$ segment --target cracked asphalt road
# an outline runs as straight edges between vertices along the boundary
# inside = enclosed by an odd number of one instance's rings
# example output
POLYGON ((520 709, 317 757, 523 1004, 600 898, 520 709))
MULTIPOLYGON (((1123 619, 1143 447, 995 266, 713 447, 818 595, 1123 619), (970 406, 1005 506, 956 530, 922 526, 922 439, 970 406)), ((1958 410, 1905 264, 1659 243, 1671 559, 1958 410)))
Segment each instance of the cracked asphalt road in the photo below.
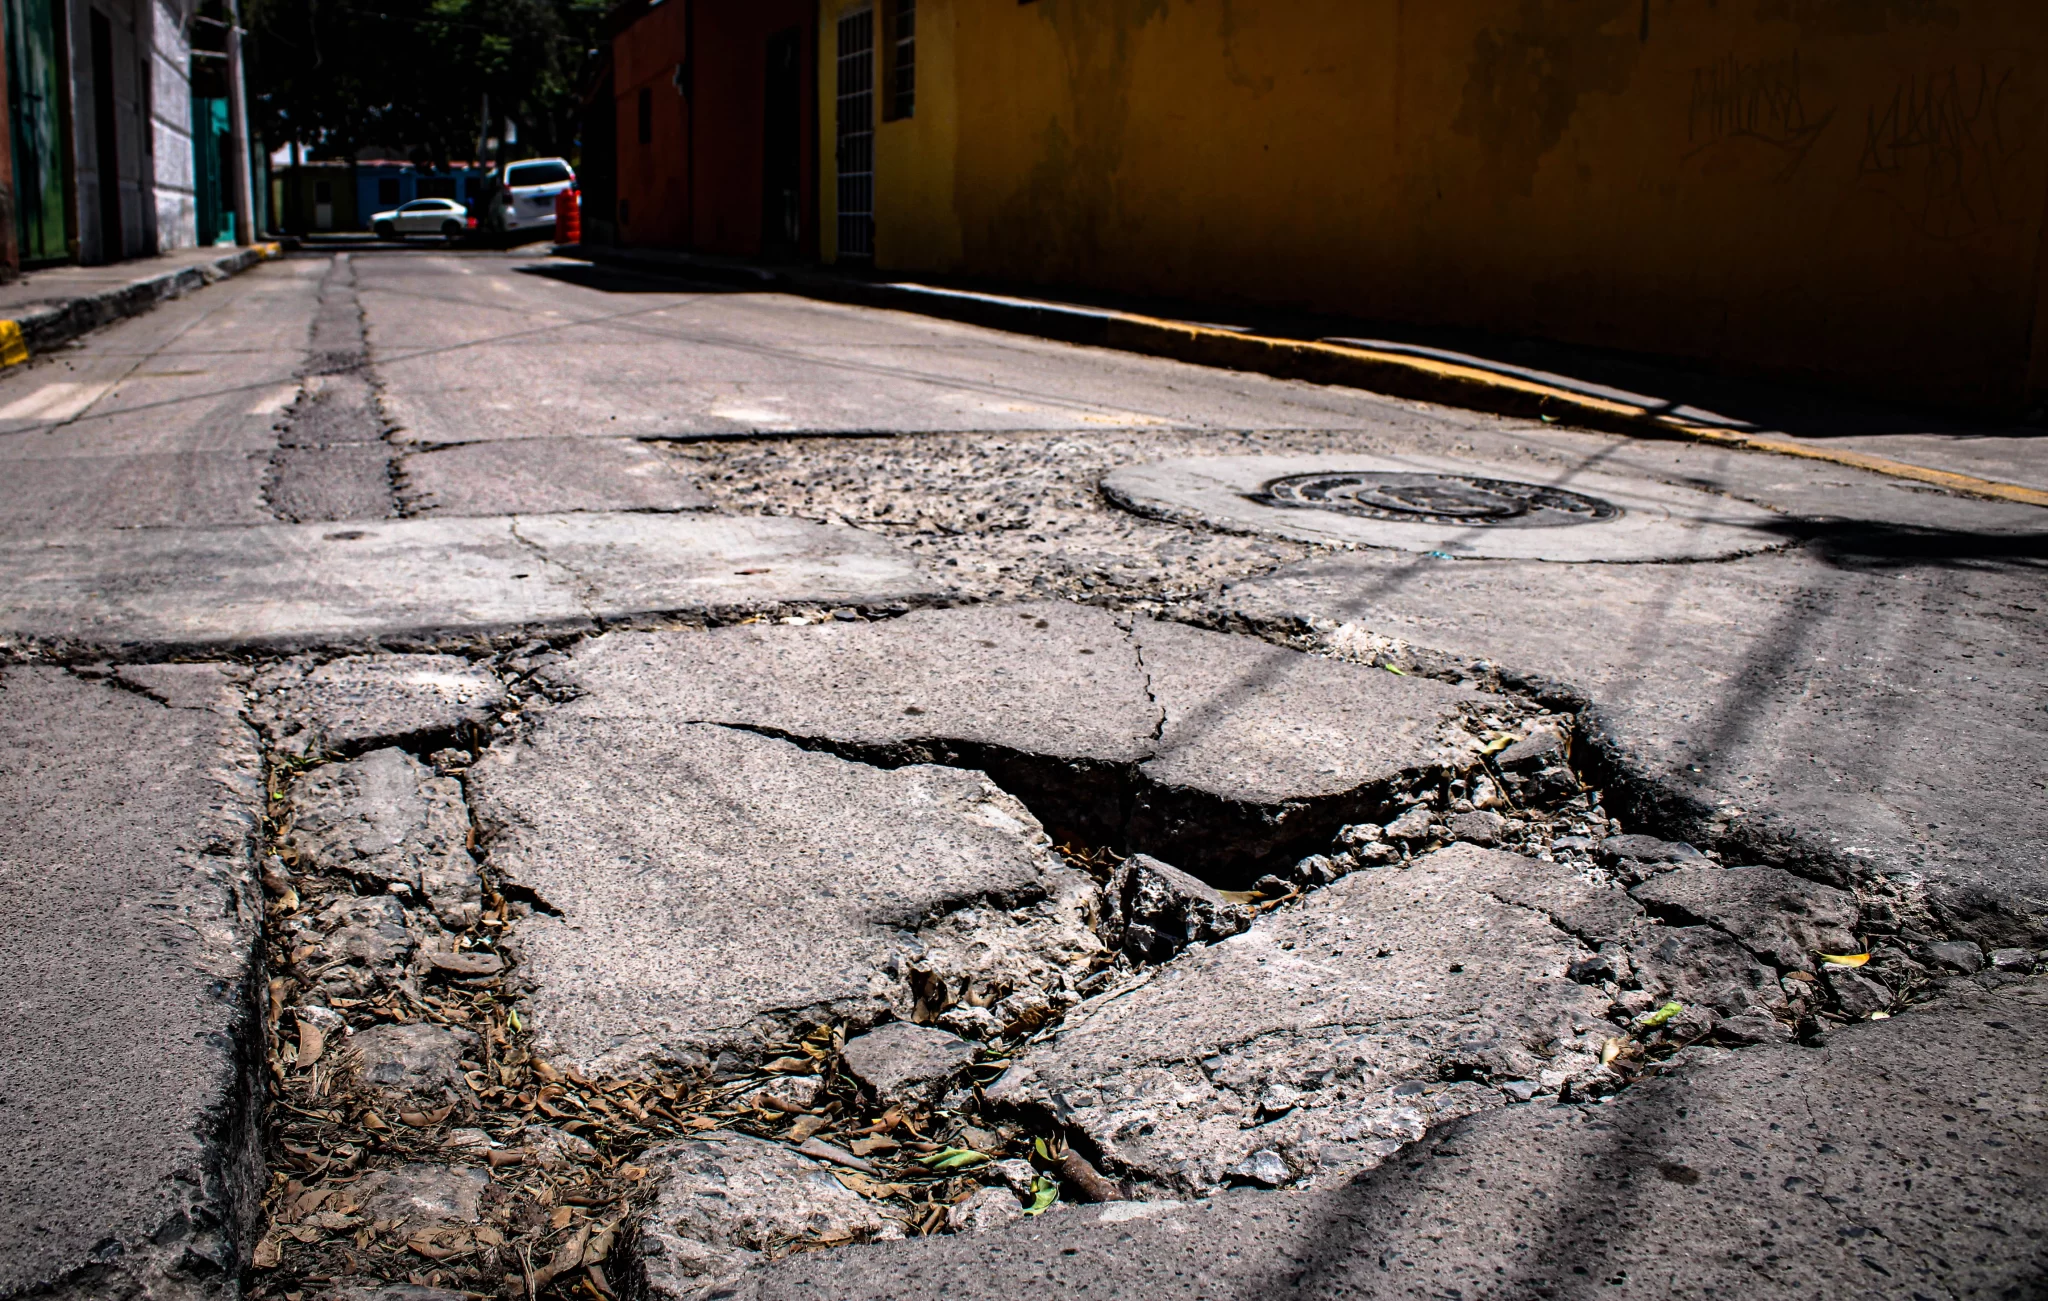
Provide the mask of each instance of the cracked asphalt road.
POLYGON ((0 1032, 0 1140, 25 1157, 0 1177, 0 1295, 262 1296, 360 1279, 515 1296, 646 1282, 661 1296, 1012 1296, 1052 1281, 1083 1296, 2026 1295, 2044 1285, 2037 953, 2048 950, 2041 514, 1809 462, 1585 433, 815 302, 637 277, 520 253, 411 250, 289 259, 159 308, 0 378, 0 630, 10 1017, 0 1032), (1098 488, 1106 474, 1179 457, 1445 457, 1544 484, 1594 474, 1763 507, 1764 553, 1698 564, 1543 563, 1330 545, 1119 510, 1098 488), (642 1118, 696 1089, 773 1083, 809 1042, 828 1076, 753 1114, 751 1134, 863 1145, 872 1172, 894 1157, 854 1124, 895 1104, 944 1141, 1010 1158, 940 1182, 832 1181, 816 1152, 672 1145, 534 1113, 566 1070, 642 1118), (837 1046, 893 1019, 921 1024, 928 1069, 837 1046), (360 1126, 339 1166, 293 1137, 332 1095, 360 1126), (653 1173, 610 1222, 584 1193, 639 1163, 653 1173), (1099 1165, 1110 1207, 1033 1138, 1099 1165), (1804 938, 1868 951, 1862 967, 1823 964, 1804 938), (1034 1219, 1019 1207, 1056 1176, 1063 1199, 1034 1219), (679 1209, 711 1180, 731 1215, 679 1209), (539 1280, 514 1242, 554 1253, 539 1280))

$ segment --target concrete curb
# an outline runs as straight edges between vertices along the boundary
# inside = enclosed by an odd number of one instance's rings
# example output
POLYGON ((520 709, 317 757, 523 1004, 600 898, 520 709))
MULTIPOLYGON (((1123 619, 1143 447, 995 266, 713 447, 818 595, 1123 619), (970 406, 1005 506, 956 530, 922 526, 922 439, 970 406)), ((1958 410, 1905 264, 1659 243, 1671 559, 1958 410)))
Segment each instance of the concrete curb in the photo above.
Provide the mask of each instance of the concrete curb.
POLYGON ((13 366, 112 322, 148 312, 158 304, 238 274, 259 263, 282 256, 279 244, 256 244, 215 259, 37 309, 11 319, 0 319, 0 366, 13 366))
POLYGON ((1827 462, 1931 484, 1965 494, 2048 507, 2048 491, 1924 467, 1868 453, 1814 446, 1742 427, 1703 424, 1660 409, 1613 400, 1474 365, 1326 340, 1299 340, 1259 335, 1124 312, 898 282, 878 282, 804 269, 766 269, 739 262, 657 251, 557 245, 554 254, 588 262, 878 308, 898 310, 1056 340, 1329 385, 1352 387, 1400 398, 1641 437, 1686 439, 1827 462))

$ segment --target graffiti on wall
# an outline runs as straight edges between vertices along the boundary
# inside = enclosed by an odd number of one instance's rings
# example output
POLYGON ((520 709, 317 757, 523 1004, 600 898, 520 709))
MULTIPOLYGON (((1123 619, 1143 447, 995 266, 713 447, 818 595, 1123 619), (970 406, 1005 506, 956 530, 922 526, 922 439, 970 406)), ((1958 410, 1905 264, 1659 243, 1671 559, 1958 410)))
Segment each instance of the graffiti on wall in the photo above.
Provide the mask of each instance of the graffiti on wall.
POLYGON ((1906 74, 1868 109, 1857 173, 1859 183, 1885 194, 1900 206, 1921 233, 1936 239, 1964 238, 2016 219, 2025 196, 2015 192, 2015 164, 2030 144, 2013 68, 1997 71, 1983 65, 1906 74))
POLYGON ((1799 168, 1835 115, 1834 106, 1818 111, 1809 108, 1803 91, 1799 56, 1796 51, 1787 58, 1746 61, 1732 54, 1694 69, 1687 119, 1687 159, 1724 142, 1747 142, 1776 152, 1784 159, 1777 175, 1781 180, 1799 168))

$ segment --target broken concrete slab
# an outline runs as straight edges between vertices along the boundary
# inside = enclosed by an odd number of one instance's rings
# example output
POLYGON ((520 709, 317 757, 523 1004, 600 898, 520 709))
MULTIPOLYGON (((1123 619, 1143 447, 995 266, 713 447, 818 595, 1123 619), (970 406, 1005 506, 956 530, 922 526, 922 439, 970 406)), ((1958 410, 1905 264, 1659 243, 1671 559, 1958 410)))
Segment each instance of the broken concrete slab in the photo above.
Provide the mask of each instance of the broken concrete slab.
POLYGON ((403 907, 389 893, 364 896, 346 895, 327 904, 313 918, 293 917, 283 924, 295 938, 294 972, 304 988, 321 998, 356 997, 400 980, 417 942, 403 907))
POLYGON ((1608 1026, 1605 997, 1568 979, 1567 968, 1589 951, 1542 911, 1502 901, 1511 884, 1538 877, 1565 894, 1621 893, 1586 883, 1555 864, 1459 845, 1415 860, 1410 866, 1357 872, 1285 909, 1264 915, 1245 933, 1183 954, 1143 983, 1092 998, 1070 1012, 1053 1038, 1028 1050, 987 1093, 993 1102, 1041 1108, 1084 1136, 1112 1168, 1189 1193, 1212 1193, 1252 1153, 1271 1149, 1287 1164, 1289 1180, 1328 1184, 1370 1167, 1442 1120, 1501 1103, 1500 1083, 1524 1079, 1546 1092, 1595 1078, 1608 1026))
POLYGON ((713 500, 680 472, 678 462, 643 442, 615 438, 532 438, 469 443, 406 454, 399 466, 400 494, 409 515, 480 516, 591 511, 691 511, 711 509, 713 500))
POLYGON ((1518 713, 1516 702, 1430 680, 1398 677, 1240 637, 1143 619, 1131 624, 1091 607, 1051 602, 913 613, 893 621, 800 627, 751 625, 696 633, 615 634, 588 640, 549 674, 560 687, 582 692, 594 709, 622 719, 667 715, 753 728, 884 763, 936 761, 979 767, 1033 803, 1061 834, 1139 847, 1190 869, 1243 876, 1254 862, 1379 810, 1396 778, 1434 766, 1473 763, 1481 733, 1518 713))
POLYGON ((1430 679, 1402 677, 1237 636, 1165 622, 1139 621, 1131 632, 1164 720, 1156 748, 1140 767, 1154 789, 1143 794, 1133 815, 1134 835, 1170 862, 1209 864, 1216 859, 1213 822, 1179 792, 1259 811, 1256 830, 1247 824, 1235 855, 1245 864, 1331 834, 1338 825, 1363 820, 1384 807, 1400 777, 1437 768, 1459 769, 1475 763, 1481 739, 1465 728, 1466 711, 1489 704, 1506 716, 1514 703, 1430 679))
POLYGON ((252 849, 263 801, 255 736, 226 710, 168 707, 137 690, 44 667, 8 666, 0 697, 0 885, 0 947, 8 953, 7 1015, 0 1019, 0 1054, 8 1078, 0 1107, 0 1295, 229 1297, 267 1184, 258 1143, 257 944, 261 906, 252 849))
POLYGON ((664 1175, 659 1197, 639 1224, 636 1259, 647 1294, 659 1301, 696 1301, 736 1278, 750 1264, 803 1243, 834 1243, 902 1237, 902 1224, 882 1215, 878 1207, 842 1185, 825 1167, 779 1144, 738 1134, 713 1133, 652 1148, 639 1159, 664 1175))
MULTIPOLYGON (((1880 882, 1919 929, 1985 943, 2048 947, 2048 804, 2012 798, 2016 758, 2041 749, 2040 726, 2011 702, 2038 690, 2033 651, 2048 628, 2039 610, 2038 535, 1991 523, 1941 529, 1853 521, 1807 521, 1807 548, 1714 565, 1558 566, 1515 561, 1443 561, 1361 553, 1312 561, 1232 585, 1219 597, 1217 616, 1313 635, 1331 649, 1391 658, 1405 667, 1521 682, 1559 701, 1584 703, 1580 760, 1626 822, 1838 885, 1880 882)), ((1951 498, 1943 509, 1978 515, 1951 498)))
POLYGON ((715 629, 703 634, 617 633, 590 639, 575 648, 572 663, 550 671, 593 698, 593 707, 619 719, 659 715, 757 728, 787 736, 824 739, 878 751, 899 762, 930 759, 932 742, 970 743, 1063 760, 1132 765, 1149 754, 1162 718, 1147 694, 1145 673, 1128 639, 1128 621, 1094 607, 1051 602, 917 611, 884 622, 828 622, 804 627, 758 624, 715 629))
POLYGON ((1108 499, 1134 512, 1185 524, 1327 543, 1351 544, 1468 557, 1621 562, 1724 559, 1781 545, 1777 514, 1737 500, 1643 478, 1627 478, 1577 469, 1549 471, 1526 463, 1514 466, 1424 455, 1339 453, 1316 456, 1238 456, 1181 458, 1119 469, 1102 480, 1108 499))
POLYGON ((885 1104, 908 1102, 932 1104, 951 1078, 974 1058, 974 1043, 942 1030, 906 1022, 891 1022, 847 1039, 843 1054, 845 1068, 885 1104))
POLYGON ((592 513, 571 515, 398 520, 217 529, 123 530, 0 540, 0 643, 140 656, 144 650, 212 650, 233 646, 290 649, 475 638, 517 629, 589 627, 594 621, 679 613, 717 613, 794 602, 837 605, 889 602, 935 595, 944 587, 921 575, 912 559, 877 534, 783 518, 592 513))
POLYGON ((1819 1049, 1781 1043, 1718 1055, 1631 1088, 1602 1105, 1505 1107, 1456 1122, 1342 1188, 1308 1194, 1240 1191, 1134 1223, 1106 1224, 1083 1212, 1053 1213, 985 1233, 921 1238, 794 1257, 756 1268, 733 1288, 734 1301, 890 1301, 910 1295, 985 1301, 1058 1294, 1127 1301, 1177 1294, 1329 1301, 1341 1298, 1460 1295, 1470 1301, 1516 1301, 1527 1296, 1803 1300, 1818 1296, 1994 1296, 2026 1292, 2039 1278, 2038 1242, 2048 1233, 2048 1156, 2037 1140, 2041 1108, 2036 1044, 2048 1033, 2048 988, 2033 982, 1917 1008, 1909 1015, 1848 1027, 1819 1049))
POLYGON ((453 655, 374 655, 342 657, 317 664, 287 663, 259 674, 250 711, 272 745, 286 753, 301 757, 351 753, 367 745, 414 744, 487 725, 506 698, 503 683, 486 668, 453 655))
MULTIPOLYGON (((885 771, 740 730, 661 718, 614 719, 588 697, 542 711, 529 736, 491 748, 468 778, 495 874, 534 893, 545 908, 516 927, 541 1049, 588 1070, 627 1073, 654 1062, 703 1063, 727 1046, 753 1047, 756 1023, 834 1017, 859 1025, 914 1013, 908 966, 930 960, 917 935, 948 914, 975 906, 988 917, 983 939, 999 939, 1004 909, 1055 898, 1081 875, 1056 862, 1037 823, 1021 805, 976 773, 920 765, 885 771)), ((1008 959, 987 943, 959 950, 968 970, 939 973, 957 988, 1008 959)))
POLYGON ((1855 896, 1772 867, 1728 867, 1702 862, 1658 875, 1633 888, 1630 895, 1650 909, 1725 930, 1758 956, 1782 969, 1813 971, 1819 955, 1861 952, 1854 930, 1859 916, 1855 896))
POLYGON ((402 887, 413 898, 427 904, 451 931, 467 930, 481 916, 481 881, 467 846, 470 833, 469 813, 460 781, 434 773, 402 750, 387 746, 352 760, 323 765, 301 775, 291 786, 293 821, 289 844, 303 864, 316 871, 335 872, 402 887))

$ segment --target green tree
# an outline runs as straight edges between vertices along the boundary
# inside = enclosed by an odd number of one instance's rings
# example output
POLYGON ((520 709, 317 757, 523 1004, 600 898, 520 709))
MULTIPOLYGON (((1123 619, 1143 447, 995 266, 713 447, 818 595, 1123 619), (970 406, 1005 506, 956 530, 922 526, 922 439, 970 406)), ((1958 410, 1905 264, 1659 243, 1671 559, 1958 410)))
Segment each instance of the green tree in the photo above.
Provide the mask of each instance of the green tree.
POLYGON ((514 155, 573 154, 585 86, 594 71, 594 53, 608 0, 244 0, 251 125, 272 146, 294 139, 323 155, 347 155, 371 143, 407 151, 415 161, 439 165, 475 157, 487 96, 491 119, 486 133, 496 137, 508 117, 519 127, 514 155))

